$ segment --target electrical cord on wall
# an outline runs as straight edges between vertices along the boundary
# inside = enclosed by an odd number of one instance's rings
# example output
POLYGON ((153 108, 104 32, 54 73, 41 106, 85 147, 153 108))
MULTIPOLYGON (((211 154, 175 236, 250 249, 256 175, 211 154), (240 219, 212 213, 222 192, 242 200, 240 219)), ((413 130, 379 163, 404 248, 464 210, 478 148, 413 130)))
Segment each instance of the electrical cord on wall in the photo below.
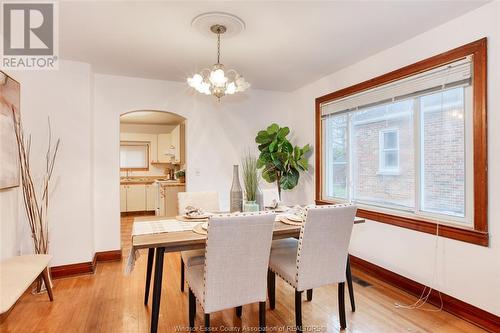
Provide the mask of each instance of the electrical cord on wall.
MULTIPOLYGON (((424 285, 424 287, 420 296, 414 303, 410 304, 401 304, 397 302, 395 304, 396 309, 397 308, 414 310, 412 309, 419 309, 423 311, 434 312, 440 312, 443 308, 443 302, 441 293, 437 290, 435 290, 438 294, 440 302, 439 308, 435 309, 427 309, 422 307, 428 302, 433 290, 433 288, 424 285)), ((439 241, 439 229, 440 225, 438 222, 436 225, 435 243, 435 247, 434 264, 431 284, 436 284, 437 282, 438 253, 439 241)), ((448 80, 452 66, 450 64, 447 68, 447 73, 444 79, 442 86, 444 88, 448 80)), ((441 98, 440 102, 441 110, 443 110, 444 106, 443 97, 443 93, 441 93, 441 98)))
MULTIPOLYGON (((420 296, 414 303, 410 304, 401 304, 397 302, 394 305, 396 308, 414 310, 412 309, 419 309, 423 311, 434 312, 440 312, 443 308, 443 302, 441 294, 437 289, 436 291, 438 294, 440 300, 440 304, 439 308, 435 309, 427 309, 422 307, 428 302, 431 295, 433 288, 425 286, 424 287, 420 296)), ((439 222, 436 226, 435 245, 435 250, 434 267, 433 272, 432 283, 436 283, 437 277, 437 271, 438 257, 437 253, 438 249, 439 231, 439 222)))

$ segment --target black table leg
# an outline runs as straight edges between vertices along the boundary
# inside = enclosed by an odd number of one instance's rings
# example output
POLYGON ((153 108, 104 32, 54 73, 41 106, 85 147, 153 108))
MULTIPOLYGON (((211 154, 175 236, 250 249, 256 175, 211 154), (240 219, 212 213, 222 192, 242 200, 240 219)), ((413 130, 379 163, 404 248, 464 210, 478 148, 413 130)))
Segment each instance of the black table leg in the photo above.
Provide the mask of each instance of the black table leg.
POLYGON ((352 278, 350 263, 349 256, 348 254, 346 269, 346 277, 348 288, 351 306, 352 311, 355 312, 355 303, 352 278))
POLYGON ((164 253, 165 249, 162 247, 156 249, 155 273, 154 274, 153 299, 152 311, 151 318, 151 333, 156 333, 158 329, 158 324, 160 305, 161 294, 162 284, 163 264, 164 260, 164 253))
POLYGON ((144 305, 147 305, 149 296, 151 277, 152 270, 154 255, 154 248, 149 248, 148 251, 147 266, 146 279, 145 292, 144 301, 144 305))

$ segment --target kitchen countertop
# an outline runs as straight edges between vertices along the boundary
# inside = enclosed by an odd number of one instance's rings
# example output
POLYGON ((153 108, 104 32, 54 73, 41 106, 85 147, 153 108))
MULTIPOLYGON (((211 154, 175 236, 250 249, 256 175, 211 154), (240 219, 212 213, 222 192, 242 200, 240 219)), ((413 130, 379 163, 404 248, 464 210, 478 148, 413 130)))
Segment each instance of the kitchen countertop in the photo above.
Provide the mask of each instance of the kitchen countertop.
POLYGON ((185 186, 185 182, 180 183, 182 182, 168 181, 158 181, 162 187, 177 186, 185 186))
POLYGON ((153 184, 157 182, 161 183, 162 186, 183 186, 186 184, 183 182, 168 180, 163 179, 165 178, 157 177, 145 176, 143 177, 122 177, 120 181, 120 185, 149 185, 153 184))
POLYGON ((121 185, 150 185, 154 183, 155 182, 154 180, 152 181, 146 180, 148 181, 142 181, 129 180, 125 181, 121 181, 120 184, 121 185))

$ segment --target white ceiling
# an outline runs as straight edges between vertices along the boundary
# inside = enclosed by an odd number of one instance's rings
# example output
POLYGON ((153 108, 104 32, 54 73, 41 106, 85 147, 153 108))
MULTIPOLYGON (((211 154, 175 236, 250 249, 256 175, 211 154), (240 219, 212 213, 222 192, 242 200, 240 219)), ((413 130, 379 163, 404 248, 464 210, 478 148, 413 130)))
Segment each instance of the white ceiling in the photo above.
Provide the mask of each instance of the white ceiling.
POLYGON ((134 124, 144 124, 167 125, 174 125, 182 123, 184 120, 184 118, 175 114, 166 112, 154 111, 135 111, 123 115, 119 118, 121 123, 134 124))
POLYGON ((251 83, 254 88, 287 91, 293 90, 443 23, 482 5, 486 1, 392 1, 264 2, 259 1, 243 2, 146 2, 106 2, 102 1, 60 2, 60 52, 62 58, 91 63, 96 72, 185 82, 186 77, 214 63, 216 52, 215 40, 201 34, 191 27, 191 20, 200 13, 211 11, 222 11, 237 15, 245 21, 247 29, 237 36, 222 41, 222 61, 227 67, 236 69, 251 83))

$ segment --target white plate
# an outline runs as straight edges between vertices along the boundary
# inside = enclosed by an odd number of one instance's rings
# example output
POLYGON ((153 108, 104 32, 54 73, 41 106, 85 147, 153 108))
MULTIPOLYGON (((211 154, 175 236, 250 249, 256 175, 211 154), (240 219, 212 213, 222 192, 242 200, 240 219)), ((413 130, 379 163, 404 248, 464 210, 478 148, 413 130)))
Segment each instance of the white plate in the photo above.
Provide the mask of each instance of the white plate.
POLYGON ((279 206, 273 210, 276 212, 285 212, 289 210, 289 207, 283 206, 279 206))
POLYGON ((209 218, 210 216, 209 214, 193 215, 186 215, 186 214, 182 216, 186 218, 187 219, 202 219, 209 218))
POLYGON ((204 222, 202 225, 202 229, 207 230, 208 228, 208 222, 204 222))
POLYGON ((302 217, 298 216, 294 214, 285 214, 285 217, 289 220, 295 222, 303 222, 303 221, 302 217))

